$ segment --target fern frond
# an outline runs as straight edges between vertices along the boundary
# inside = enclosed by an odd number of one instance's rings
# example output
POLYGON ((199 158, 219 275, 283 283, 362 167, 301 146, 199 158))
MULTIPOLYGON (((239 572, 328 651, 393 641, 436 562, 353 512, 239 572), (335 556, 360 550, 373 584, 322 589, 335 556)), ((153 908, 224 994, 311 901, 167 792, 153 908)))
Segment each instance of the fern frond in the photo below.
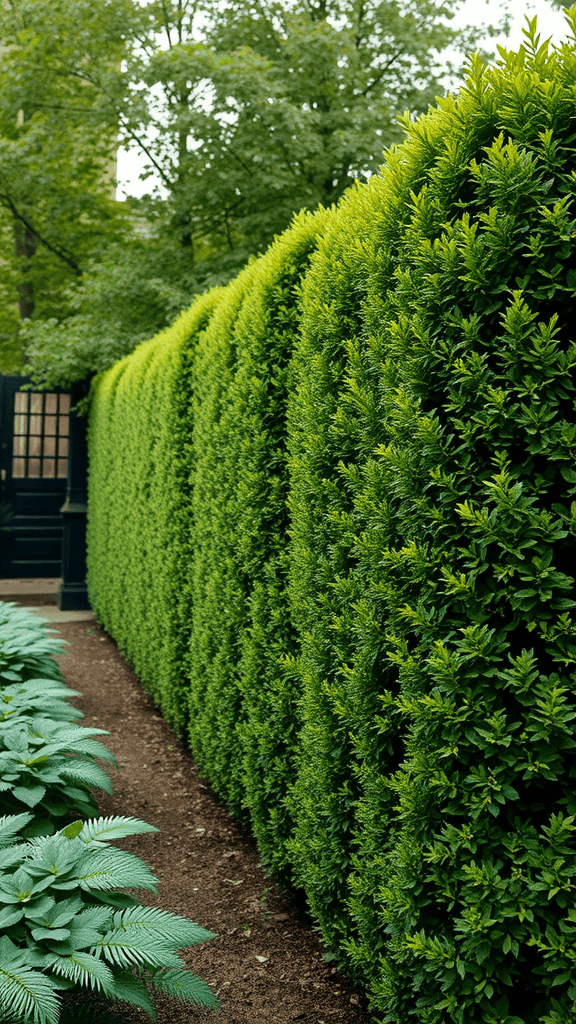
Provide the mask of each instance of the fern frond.
POLYGON ((97 956, 101 953, 108 962, 117 967, 128 969, 135 967, 142 968, 168 968, 185 969, 183 962, 178 956, 169 950, 163 942, 154 936, 140 934, 128 937, 125 931, 112 929, 93 946, 90 951, 93 955, 97 956))
POLYGON ((86 754, 99 759, 116 763, 115 755, 102 743, 94 739, 89 738, 74 740, 73 748, 74 752, 86 754))
POLYGON ((123 933, 132 941, 139 935, 148 935, 156 938, 165 944, 168 949, 175 950, 190 946, 213 938, 214 934, 186 919, 154 907, 141 906, 124 910, 114 914, 114 927, 119 935, 123 933))
POLYGON ((56 974, 69 980, 78 985, 102 992, 106 995, 114 995, 114 981, 112 973, 106 964, 100 959, 87 952, 75 952, 70 955, 47 954, 45 958, 45 967, 56 974))
POLYGON ((59 1004, 49 980, 46 976, 39 972, 26 967, 26 952, 22 951, 23 955, 8 959, 3 955, 0 959, 0 1014, 3 1019, 13 1022, 21 1021, 26 1022, 33 1021, 33 1024, 57 1024, 58 1018, 59 1004))
POLYGON ((78 884, 84 889, 92 889, 141 888, 156 892, 155 884, 158 880, 139 858, 125 851, 112 848, 87 850, 78 868, 77 877, 78 884))
POLYGON ((114 985, 114 998, 130 1004, 138 1006, 146 1011, 153 1021, 156 1019, 155 1009, 144 981, 136 977, 129 971, 125 971, 117 968, 113 971, 114 985))
POLYGON ((107 774, 97 765, 90 761, 86 761, 79 758, 70 758, 66 765, 60 767, 59 772, 63 779, 69 779, 74 782, 84 783, 91 788, 98 788, 103 790, 110 794, 112 793, 112 787, 111 782, 107 774))
POLYGON ((149 982, 154 991, 175 997, 184 1002, 190 1002, 213 1009, 218 1009, 220 1004, 216 997, 207 984, 187 970, 183 969, 156 970, 149 973, 149 982))
POLYGON ((93 819, 85 823, 80 833, 80 837, 85 843, 95 845, 99 843, 112 841, 123 837, 150 832, 159 832, 157 828, 138 819, 130 817, 116 816, 112 816, 105 818, 93 819))
POLYGON ((76 753, 87 753, 94 757, 98 757, 107 760, 114 760, 114 755, 100 742, 94 737, 108 735, 106 730, 84 727, 75 723, 58 721, 52 718, 36 717, 33 721, 28 720, 29 732, 31 745, 42 741, 60 744, 60 750, 76 753))
POLYGON ((80 725, 55 722, 49 718, 45 718, 31 723, 33 732, 39 737, 65 744, 71 743, 75 746, 78 742, 101 735, 109 735, 108 731, 101 728, 81 726, 80 725))
POLYGON ((23 813, 15 815, 5 815, 0 818, 0 847, 9 846, 13 841, 16 834, 32 820, 33 815, 29 813, 23 813))

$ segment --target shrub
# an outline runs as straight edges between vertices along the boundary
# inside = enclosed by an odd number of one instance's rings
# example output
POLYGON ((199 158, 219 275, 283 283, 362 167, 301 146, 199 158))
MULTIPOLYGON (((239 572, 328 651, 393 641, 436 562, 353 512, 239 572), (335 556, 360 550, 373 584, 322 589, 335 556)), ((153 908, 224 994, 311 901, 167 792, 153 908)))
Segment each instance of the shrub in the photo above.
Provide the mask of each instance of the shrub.
POLYGON ((153 907, 145 907, 134 897, 117 890, 130 886, 156 892, 155 879, 140 858, 111 846, 109 840, 158 830, 137 819, 117 817, 72 823, 58 833, 25 843, 18 842, 17 833, 31 820, 30 813, 0 818, 0 1015, 15 1022, 33 1020, 38 1024, 56 1024, 59 1018, 59 993, 74 988, 89 988, 109 999, 137 1005, 156 1018, 150 993, 159 992, 214 1009, 219 1005, 207 985, 188 971, 176 951, 214 936, 186 919, 153 907))
POLYGON ((93 736, 104 734, 104 730, 83 728, 73 723, 82 713, 68 705, 67 700, 76 692, 61 683, 61 674, 53 655, 62 649, 62 641, 47 636, 40 620, 15 604, 1 603, 0 610, 0 787, 3 811, 17 813, 25 808, 35 808, 34 822, 27 829, 27 835, 48 833, 71 813, 88 814, 98 812, 92 789, 112 790, 109 777, 97 763, 97 759, 115 762, 113 756, 93 736))
MULTIPOLYGON (((98 810, 92 791, 96 788, 111 793, 111 782, 105 771, 95 763, 97 758, 116 762, 107 749, 92 737, 104 734, 104 730, 83 728, 72 723, 64 723, 35 715, 26 721, 21 714, 18 720, 0 721, 0 789, 3 809, 10 813, 21 811, 23 806, 36 809, 35 828, 38 834, 51 830, 52 824, 68 817, 69 813, 91 814, 98 810)), ((3 690, 1 698, 3 702, 12 697, 3 690)), ((21 696, 15 693, 11 706, 21 696)))
POLYGON ((7 683, 20 682, 38 676, 48 679, 62 680, 62 675, 53 655, 62 652, 64 641, 48 636, 48 632, 39 619, 12 602, 0 602, 0 679, 3 685, 7 683))
POLYGON ((200 299, 165 332, 95 379, 91 394, 89 437, 90 468, 89 477, 88 582, 90 599, 98 619, 112 635, 167 718, 181 735, 186 723, 183 668, 190 627, 190 587, 191 557, 189 527, 186 517, 191 453, 188 420, 190 399, 189 360, 198 336, 209 318, 218 290, 200 299))
POLYGON ((325 210, 313 216, 301 214, 264 256, 252 264, 227 290, 197 351, 194 426, 195 471, 194 478, 193 546, 196 553, 191 656, 191 746, 206 776, 236 814, 247 808, 263 858, 277 876, 287 871, 286 838, 291 828, 284 799, 294 771, 293 758, 298 736, 299 698, 293 664, 298 647, 287 598, 288 541, 286 416, 291 377, 291 363, 298 327, 298 296, 300 281, 330 215, 325 210))
POLYGON ((295 591, 307 634, 302 665, 307 683, 302 761, 295 794, 302 809, 293 851, 326 937, 346 952, 385 1022, 555 1024, 572 1019, 575 1007, 572 890, 576 865, 573 788, 574 644, 572 556, 575 518, 573 341, 574 223, 571 210, 574 48, 548 54, 530 26, 525 47, 490 70, 476 62, 461 94, 408 127, 409 140, 392 155, 372 193, 373 211, 355 222, 358 245, 339 221, 340 246, 358 266, 338 277, 338 258, 320 253, 316 277, 308 280, 297 412, 304 413, 294 439, 295 591), (412 192, 405 216, 391 220, 394 187, 412 192), (320 261, 333 270, 322 283, 320 261))

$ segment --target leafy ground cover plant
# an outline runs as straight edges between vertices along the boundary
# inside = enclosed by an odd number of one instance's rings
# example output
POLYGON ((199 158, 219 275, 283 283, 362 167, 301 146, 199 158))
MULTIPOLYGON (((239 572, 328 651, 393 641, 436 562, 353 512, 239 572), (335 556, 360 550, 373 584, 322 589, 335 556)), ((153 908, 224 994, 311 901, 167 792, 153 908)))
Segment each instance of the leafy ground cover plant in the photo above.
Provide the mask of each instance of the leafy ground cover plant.
POLYGON ((111 999, 138 1005, 154 1020, 153 991, 214 1009, 219 1005, 208 985, 187 970, 177 950, 212 938, 212 933, 183 918, 154 907, 144 907, 138 899, 119 890, 129 886, 156 892, 156 879, 139 857, 110 845, 110 841, 131 835, 157 831, 154 827, 134 818, 116 817, 74 822, 55 834, 22 842, 18 834, 31 822, 31 813, 1 817, 0 823, 0 1019, 38 1024, 57 1024, 61 992, 83 986, 111 999))
POLYGON ((28 721, 0 721, 0 789, 4 811, 17 813, 25 807, 37 809, 33 827, 37 833, 53 831, 54 823, 61 822, 71 812, 88 816, 97 813, 97 804, 90 790, 103 789, 110 794, 112 786, 108 775, 96 762, 96 757, 116 764, 113 755, 92 737, 103 734, 104 730, 82 727, 74 723, 53 721, 49 718, 36 717, 28 721))
POLYGON ((62 652, 63 640, 49 636, 42 622, 27 610, 11 602, 0 602, 0 686, 37 677, 62 680, 62 674, 53 656, 62 652))
POLYGON ((29 611, 0 603, 0 788, 3 810, 29 808, 23 813, 5 814, 0 820, 0 1019, 15 1024, 55 1024, 60 1018, 60 995, 67 990, 88 988, 108 999, 138 1005, 154 1019, 153 991, 216 1009, 218 1002, 208 986, 188 970, 176 951, 212 937, 211 933, 188 920, 153 907, 144 907, 138 899, 121 890, 130 886, 155 892, 156 879, 140 858, 110 845, 111 840, 158 830, 137 819, 120 817, 73 821, 54 833, 54 822, 75 813, 98 812, 90 788, 111 789, 110 779, 95 760, 115 761, 112 754, 94 738, 105 730, 81 727, 73 721, 82 713, 67 705, 64 698, 78 693, 61 684, 61 673, 51 655, 61 648, 58 642, 45 636, 43 626, 29 611), (33 678, 34 672, 43 672, 43 677, 33 678))
POLYGON ((0 721, 9 724, 28 720, 31 715, 43 716, 55 721, 71 722, 82 717, 82 712, 67 703, 67 699, 72 696, 77 696, 78 692, 56 680, 39 678, 0 687, 0 721))
POLYGON ((47 833, 64 824, 70 814, 88 816, 97 814, 98 809, 91 789, 111 790, 110 778, 96 760, 116 762, 107 748, 93 738, 105 730, 83 728, 74 722, 82 714, 68 703, 68 698, 76 693, 62 683, 62 675, 52 655, 62 650, 60 640, 47 636, 44 624, 28 611, 13 604, 0 604, 0 790, 3 810, 8 813, 19 813, 25 808, 36 808, 35 816, 28 829, 28 835, 47 833))

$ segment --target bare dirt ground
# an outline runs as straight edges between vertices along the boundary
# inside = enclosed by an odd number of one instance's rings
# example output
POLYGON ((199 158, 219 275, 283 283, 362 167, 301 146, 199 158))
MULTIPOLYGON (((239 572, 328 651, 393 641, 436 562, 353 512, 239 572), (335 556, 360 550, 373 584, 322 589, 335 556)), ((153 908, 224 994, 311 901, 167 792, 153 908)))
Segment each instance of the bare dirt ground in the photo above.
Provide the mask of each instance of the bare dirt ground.
MULTIPOLYGON (((160 880, 158 897, 152 893, 139 894, 145 903, 185 916, 215 933, 217 937, 184 953, 188 968, 210 983, 222 1006, 218 1013, 163 998, 157 1000, 158 1024, 371 1024, 364 999, 323 955, 323 948, 313 928, 285 895, 267 878, 250 835, 219 806, 206 783, 200 779, 190 754, 178 741, 107 634, 93 622, 65 622, 56 626, 69 645, 68 654, 59 659, 69 685, 84 695, 74 700, 86 716, 83 724, 109 730, 110 736, 102 738, 114 753, 120 770, 113 775, 114 796, 102 795, 98 802, 103 816, 115 814, 138 817, 160 828, 160 833, 132 837, 119 844, 141 857, 160 880)), ((124 1006, 106 1019, 133 1024, 148 1019, 142 1010, 124 1006)))

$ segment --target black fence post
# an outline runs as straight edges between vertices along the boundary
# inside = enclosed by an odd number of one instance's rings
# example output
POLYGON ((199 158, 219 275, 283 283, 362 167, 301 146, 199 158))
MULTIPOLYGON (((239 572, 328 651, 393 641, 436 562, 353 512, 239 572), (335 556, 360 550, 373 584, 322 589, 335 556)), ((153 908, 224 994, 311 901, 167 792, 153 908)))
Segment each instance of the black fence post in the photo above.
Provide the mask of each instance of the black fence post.
MULTIPOLYGON (((86 531, 87 509, 87 441, 86 437, 87 419, 72 410, 70 421, 70 439, 67 490, 65 502, 61 509, 63 525, 62 556, 62 582, 59 595, 59 606, 61 610, 82 610, 90 608, 86 582, 86 531)), ((83 381, 73 385, 71 393, 72 409, 88 393, 89 381, 83 381)))

